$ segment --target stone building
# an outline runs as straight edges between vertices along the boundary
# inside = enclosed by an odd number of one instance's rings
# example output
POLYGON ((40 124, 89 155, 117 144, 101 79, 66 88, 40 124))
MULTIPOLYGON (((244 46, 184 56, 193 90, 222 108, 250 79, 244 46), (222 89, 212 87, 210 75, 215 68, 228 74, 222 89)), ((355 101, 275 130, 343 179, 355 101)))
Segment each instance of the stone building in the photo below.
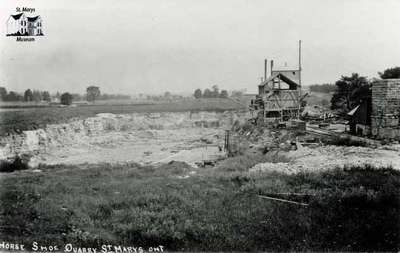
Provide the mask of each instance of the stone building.
POLYGON ((400 113, 400 79, 385 79, 383 80, 379 80, 373 83, 372 88, 372 102, 371 125, 371 135, 380 138, 396 139, 400 139, 400 123, 399 119, 400 113))

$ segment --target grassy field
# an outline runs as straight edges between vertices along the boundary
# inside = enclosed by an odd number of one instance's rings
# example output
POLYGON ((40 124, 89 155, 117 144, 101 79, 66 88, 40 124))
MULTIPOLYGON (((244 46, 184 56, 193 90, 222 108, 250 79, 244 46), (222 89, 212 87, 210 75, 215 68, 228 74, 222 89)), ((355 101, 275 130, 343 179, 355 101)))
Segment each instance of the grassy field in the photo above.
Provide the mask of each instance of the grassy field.
POLYGON ((221 167, 200 170, 194 175, 187 177, 190 167, 183 163, 175 162, 157 167, 144 167, 134 164, 120 165, 52 166, 42 167, 43 173, 22 172, 3 175, 0 180, 0 236, 3 240, 29 244, 34 241, 62 248, 65 243, 98 248, 103 244, 152 246, 161 244, 168 250, 247 251, 254 250, 285 251, 289 250, 346 251, 398 251, 400 231, 400 172, 383 168, 379 170, 368 167, 289 175, 272 172, 268 173, 248 174, 246 168, 252 166, 252 159, 233 158, 225 161, 221 167), (308 204, 304 206, 262 199, 259 194, 292 200, 308 204), (299 196, 284 196, 276 193, 303 193, 309 195, 299 196))
POLYGON ((190 100, 168 103, 132 105, 127 104, 115 105, 94 105, 71 107, 49 107, 27 108, 20 110, 0 111, 0 136, 9 133, 19 133, 25 130, 31 130, 45 127, 48 124, 64 123, 73 118, 82 119, 94 116, 99 113, 106 113, 125 114, 139 112, 139 113, 152 112, 171 112, 194 111, 222 111, 240 109, 245 107, 228 99, 220 99, 206 99, 190 100))

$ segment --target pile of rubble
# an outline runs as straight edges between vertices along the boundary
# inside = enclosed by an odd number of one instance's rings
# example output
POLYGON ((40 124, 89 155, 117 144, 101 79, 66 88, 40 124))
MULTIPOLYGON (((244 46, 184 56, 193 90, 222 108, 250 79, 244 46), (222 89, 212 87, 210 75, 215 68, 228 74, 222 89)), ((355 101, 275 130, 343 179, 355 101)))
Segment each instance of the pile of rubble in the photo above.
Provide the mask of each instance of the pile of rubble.
POLYGON ((302 171, 316 171, 336 168, 337 167, 343 167, 369 164, 378 167, 386 167, 390 166, 396 169, 400 169, 400 154, 397 148, 390 149, 386 147, 377 149, 367 147, 339 146, 328 145, 326 146, 320 146, 316 148, 303 147, 299 147, 295 150, 282 153, 289 161, 284 163, 262 163, 257 165, 250 169, 250 172, 269 171, 279 171, 289 173, 294 173, 302 171))

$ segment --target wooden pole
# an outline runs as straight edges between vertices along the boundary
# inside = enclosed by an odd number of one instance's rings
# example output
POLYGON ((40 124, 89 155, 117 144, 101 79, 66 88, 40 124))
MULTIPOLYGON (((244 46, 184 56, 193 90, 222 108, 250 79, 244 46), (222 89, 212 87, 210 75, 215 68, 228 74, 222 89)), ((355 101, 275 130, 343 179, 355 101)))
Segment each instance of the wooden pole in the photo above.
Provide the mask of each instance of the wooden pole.
POLYGON ((258 197, 265 199, 269 199, 270 200, 283 202, 291 204, 301 205, 304 206, 308 206, 308 204, 299 202, 291 201, 283 199, 275 198, 262 195, 258 195, 258 197))

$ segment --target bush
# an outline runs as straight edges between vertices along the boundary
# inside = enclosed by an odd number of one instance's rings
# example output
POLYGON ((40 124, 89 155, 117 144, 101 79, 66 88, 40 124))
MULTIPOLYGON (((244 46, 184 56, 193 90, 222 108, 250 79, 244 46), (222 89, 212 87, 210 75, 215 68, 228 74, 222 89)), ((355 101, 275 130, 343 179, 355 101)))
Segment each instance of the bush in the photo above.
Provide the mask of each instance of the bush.
POLYGON ((328 139, 323 140, 326 144, 340 146, 354 146, 365 147, 369 145, 366 142, 358 140, 355 140, 348 136, 339 136, 341 137, 336 137, 328 139))
POLYGON ((61 96, 60 100, 61 104, 66 105, 71 105, 72 103, 73 97, 70 93, 66 92, 68 93, 63 93, 61 96))
POLYGON ((0 160, 0 172, 11 172, 16 171, 29 169, 27 163, 23 161, 20 157, 17 156, 13 161, 4 160, 0 160))

